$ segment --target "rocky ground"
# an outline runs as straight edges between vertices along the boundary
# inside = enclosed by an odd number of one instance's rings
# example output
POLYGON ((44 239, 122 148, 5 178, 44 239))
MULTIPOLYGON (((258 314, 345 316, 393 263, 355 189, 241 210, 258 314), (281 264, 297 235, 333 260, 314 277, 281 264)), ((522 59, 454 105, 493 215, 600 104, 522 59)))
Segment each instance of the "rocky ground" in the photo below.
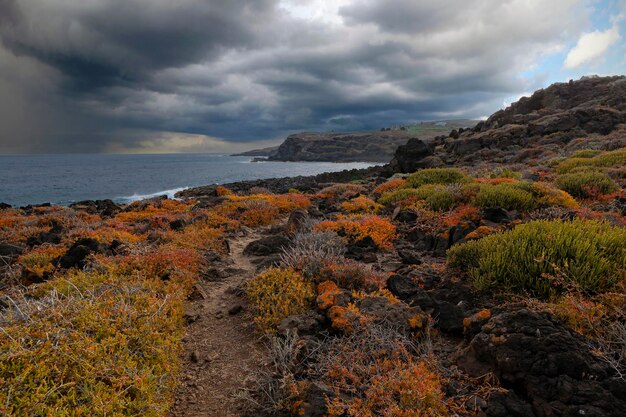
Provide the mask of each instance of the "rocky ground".
POLYGON ((0 342, 0 411, 10 415, 37 415, 83 407, 92 414, 229 416, 264 415, 333 416, 626 416, 626 271, 626 206, 625 183, 626 77, 606 77, 555 85, 525 98, 473 128, 425 142, 413 139, 398 149, 392 162, 384 167, 305 178, 266 180, 197 188, 181 193, 182 201, 155 199, 121 207, 109 201, 81 202, 71 208, 31 207, 0 210, 0 254, 3 260, 2 328, 7 338, 0 342))

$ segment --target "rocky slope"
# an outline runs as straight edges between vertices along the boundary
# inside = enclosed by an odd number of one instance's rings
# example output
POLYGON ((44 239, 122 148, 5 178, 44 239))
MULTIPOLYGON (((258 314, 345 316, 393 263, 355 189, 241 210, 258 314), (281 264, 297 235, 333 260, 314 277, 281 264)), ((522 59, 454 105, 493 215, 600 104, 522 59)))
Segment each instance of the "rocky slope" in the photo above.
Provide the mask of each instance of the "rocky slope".
POLYGON ((626 146, 626 76, 598 77, 593 76, 566 83, 559 83, 537 91, 530 97, 524 97, 507 108, 495 113, 485 121, 478 123, 475 127, 460 132, 454 131, 448 136, 439 136, 432 143, 432 149, 428 152, 418 141, 412 141, 410 146, 400 149, 392 163, 393 168, 408 172, 416 167, 417 162, 415 152, 419 153, 419 159, 429 156, 422 164, 428 166, 459 164, 477 164, 486 162, 507 163, 517 163, 554 157, 566 152, 589 148, 608 150, 626 146))

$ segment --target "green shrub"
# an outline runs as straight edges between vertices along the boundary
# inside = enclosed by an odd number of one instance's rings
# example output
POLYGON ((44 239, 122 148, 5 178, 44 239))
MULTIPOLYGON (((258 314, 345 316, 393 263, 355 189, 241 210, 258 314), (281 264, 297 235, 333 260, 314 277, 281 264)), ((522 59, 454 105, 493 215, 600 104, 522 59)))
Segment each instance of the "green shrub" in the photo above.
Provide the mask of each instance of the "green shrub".
POLYGON ((449 210, 457 204, 461 199, 461 191, 450 186, 435 184, 427 184, 417 188, 405 188, 386 193, 381 196, 378 201, 382 204, 389 205, 397 203, 411 198, 419 200, 425 200, 432 210, 441 211, 449 210))
POLYGON ((420 200, 425 200, 433 211, 443 211, 450 210, 460 201, 453 187, 442 185, 428 184, 418 188, 415 193, 420 200))
POLYGON ((441 184, 443 185, 461 183, 471 180, 464 173, 457 169, 449 168, 431 168, 429 169, 423 169, 412 174, 406 178, 407 181, 404 187, 407 188, 418 188, 423 185, 430 184, 441 184))
POLYGON ((421 195, 416 189, 410 188, 404 188, 385 193, 378 199, 378 202, 385 205, 392 205, 394 204, 412 197, 417 197, 421 195))
POLYGON ((503 183, 496 185, 491 185, 487 184, 482 186, 479 191, 474 200, 474 204, 480 207, 501 207, 507 210, 512 210, 527 211, 532 209, 537 205, 533 195, 530 191, 523 189, 529 185, 522 183, 503 183))
POLYGON ((520 172, 514 171, 509 168, 499 168, 490 174, 490 178, 506 178, 521 179, 522 175, 520 172))
POLYGON ((546 221, 535 221, 518 226, 512 230, 455 246, 447 251, 449 266, 458 267, 468 272, 474 284, 479 288, 498 287, 518 293, 526 293, 545 298, 550 298, 565 291, 573 286, 587 294, 594 294, 613 290, 619 282, 623 282, 625 278, 626 252, 626 230, 603 222, 578 219, 570 222, 560 220, 546 221))
POLYGON ((619 189, 618 185, 605 173, 597 171, 575 171, 570 173, 561 175, 556 179, 556 185, 561 189, 576 197, 591 197, 600 194, 607 194, 615 191, 619 189))
POLYGON ((602 153, 602 151, 600 150, 588 149, 582 149, 584 150, 579 150, 575 152, 570 156, 573 158, 591 158, 596 156, 602 153))
POLYGON ((568 173, 576 168, 581 167, 609 168, 626 164, 626 148, 624 148, 602 153, 592 157, 581 157, 579 156, 566 159, 559 163, 556 169, 557 173, 562 174, 568 173))

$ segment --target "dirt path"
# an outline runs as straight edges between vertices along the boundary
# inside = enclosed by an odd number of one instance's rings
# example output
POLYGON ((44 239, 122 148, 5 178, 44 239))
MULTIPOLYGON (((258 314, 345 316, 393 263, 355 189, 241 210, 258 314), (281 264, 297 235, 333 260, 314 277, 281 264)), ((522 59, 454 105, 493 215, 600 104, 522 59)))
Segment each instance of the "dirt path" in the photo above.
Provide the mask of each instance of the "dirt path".
POLYGON ((250 259, 243 254, 244 247, 251 241, 260 237, 254 233, 231 241, 231 256, 226 260, 230 265, 229 276, 213 281, 203 281, 199 283, 202 293, 207 297, 190 302, 186 312, 188 324, 184 345, 183 370, 181 377, 181 383, 176 393, 174 405, 170 417, 238 417, 242 415, 242 401, 233 397, 240 389, 252 386, 258 369, 264 365, 265 350, 259 339, 253 324, 251 314, 238 290, 244 282, 253 276, 255 268, 250 259))

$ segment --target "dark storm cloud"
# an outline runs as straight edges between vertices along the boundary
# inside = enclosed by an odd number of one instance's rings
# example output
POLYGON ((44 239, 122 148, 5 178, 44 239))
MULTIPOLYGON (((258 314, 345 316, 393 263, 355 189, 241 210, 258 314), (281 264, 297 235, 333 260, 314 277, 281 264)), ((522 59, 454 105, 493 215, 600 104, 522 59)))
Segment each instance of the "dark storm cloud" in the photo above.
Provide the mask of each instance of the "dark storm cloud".
POLYGON ((97 151, 115 150, 181 144, 187 133, 196 147, 199 135, 236 142, 278 138, 295 130, 366 129, 417 120, 487 115, 501 106, 504 98, 535 88, 539 82, 518 77, 545 52, 559 47, 567 36, 576 35, 582 26, 577 7, 581 2, 572 0, 540 1, 497 1, 327 0, 229 0, 102 0, 83 2, 64 0, 0 0, 0 60, 0 104, 7 109, 13 100, 19 102, 0 117, 12 119, 0 124, 0 151, 64 151, 68 150, 97 151), (167 132, 178 132, 167 145, 167 132), (302 19, 302 14, 318 16, 314 19, 302 19))

